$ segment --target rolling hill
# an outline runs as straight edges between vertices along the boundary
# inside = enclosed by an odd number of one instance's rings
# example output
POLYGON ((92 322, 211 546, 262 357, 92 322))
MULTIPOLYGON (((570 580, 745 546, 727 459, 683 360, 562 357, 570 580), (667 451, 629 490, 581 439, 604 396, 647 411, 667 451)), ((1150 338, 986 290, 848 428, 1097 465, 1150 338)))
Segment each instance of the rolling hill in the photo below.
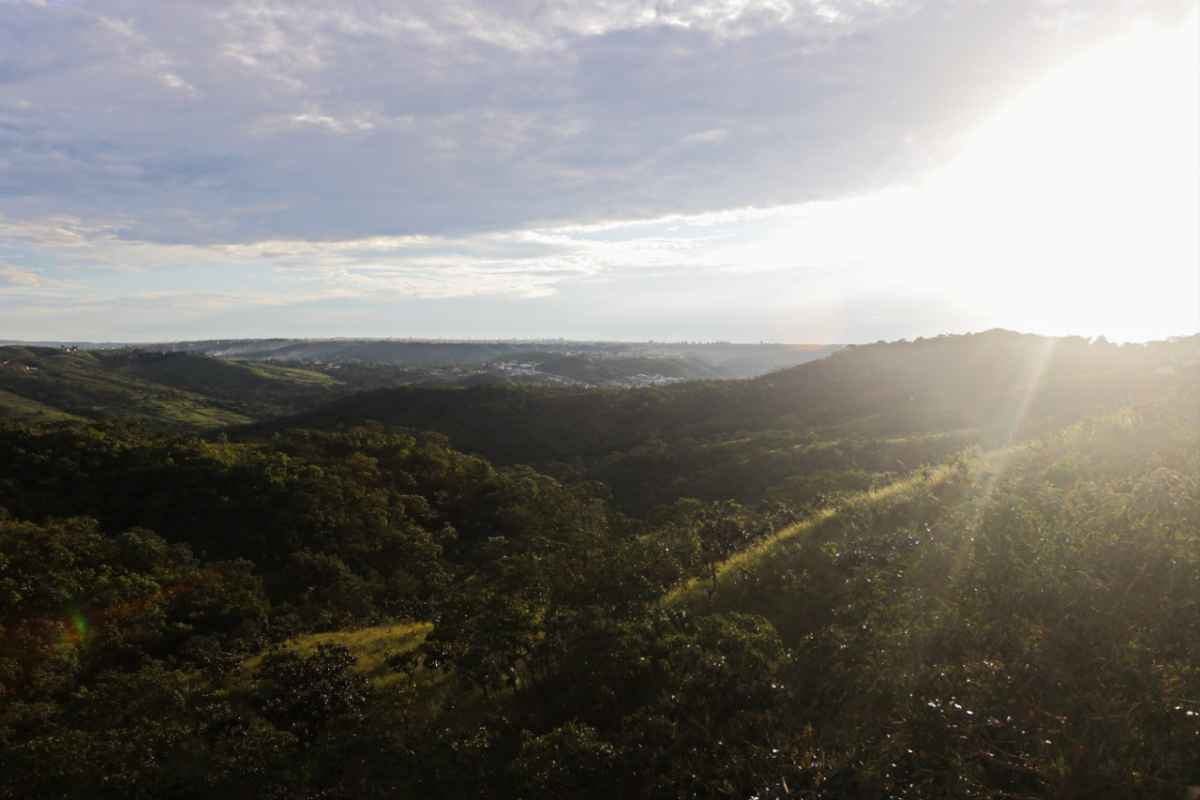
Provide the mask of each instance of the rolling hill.
POLYGON ((707 343, 568 341, 443 341, 346 339, 322 340, 269 339, 265 340, 224 340, 159 343, 142 347, 158 351, 186 352, 249 360, 331 364, 374 364, 410 368, 447 367, 477 367, 495 363, 524 364, 540 367, 546 374, 574 378, 587 383, 602 383, 615 377, 637 374, 639 366, 650 374, 687 378, 747 378, 821 358, 841 348, 837 345, 707 343))
POLYGON ((454 446, 501 463, 528 463, 564 478, 590 477, 611 486, 625 509, 640 514, 680 496, 751 501, 770 496, 802 503, 833 486, 861 489, 861 471, 903 471, 923 463, 936 462, 974 443, 990 448, 1062 427, 1088 415, 1154 399, 1177 389, 1179 378, 1200 365, 1200 337, 1146 345, 1115 345, 1075 338, 1054 339, 996 330, 978 334, 844 348, 832 356, 750 380, 693 382, 632 390, 592 390, 499 386, 465 388, 406 387, 355 394, 295 418, 267 425, 334 428, 367 420, 446 434, 454 446), (833 483, 813 478, 825 472, 833 483))
POLYGON ((337 396, 340 383, 322 373, 295 368, 240 363, 187 354, 167 354, 138 351, 91 351, 25 347, 2 347, 0 357, 0 416, 28 421, 52 421, 70 418, 132 420, 164 427, 211 428, 242 424, 310 407, 337 396))

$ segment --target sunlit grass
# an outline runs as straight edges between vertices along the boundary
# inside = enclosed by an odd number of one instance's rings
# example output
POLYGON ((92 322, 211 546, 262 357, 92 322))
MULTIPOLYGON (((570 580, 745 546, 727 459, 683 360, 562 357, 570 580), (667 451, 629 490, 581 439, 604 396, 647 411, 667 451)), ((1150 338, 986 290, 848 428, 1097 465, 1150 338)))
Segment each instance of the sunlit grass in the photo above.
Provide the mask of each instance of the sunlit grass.
POLYGON ((887 437, 876 440, 879 444, 892 445, 922 443, 977 436, 981 433, 981 428, 968 427, 947 431, 939 431, 887 437))
POLYGON ((169 399, 171 400, 151 400, 146 404, 155 410, 157 416, 162 419, 175 421, 199 428, 211 428, 245 424, 254 421, 249 417, 239 413, 189 400, 169 399))
POLYGON ((341 383, 327 374, 311 370, 293 367, 286 367, 272 364, 252 363, 241 364, 249 371, 257 376, 275 380, 287 381, 296 383, 335 386, 341 383))
MULTIPOLYGON (((366 675, 378 689, 400 680, 401 676, 387 669, 387 662, 390 657, 414 650, 418 647, 433 628, 433 624, 426 622, 407 622, 403 623, 393 623, 359 629, 300 635, 283 643, 282 648, 303 655, 314 654, 321 644, 344 645, 356 659, 355 670, 361 674, 366 675)), ((247 660, 241 664, 245 673, 253 672, 262 662, 267 653, 263 652, 247 660)))
MULTIPOLYGON (((837 516, 845 508, 878 503, 895 497, 918 486, 935 486, 945 481, 952 471, 950 466, 944 465, 932 470, 927 474, 917 474, 881 487, 853 494, 844 498, 838 506, 819 509, 804 519, 784 527, 732 555, 717 566, 716 571, 718 583, 732 570, 748 567, 772 554, 780 545, 810 533, 821 525, 837 516)), ((671 590, 663 599, 664 604, 671 605, 690 599, 705 589, 708 582, 707 578, 693 577, 671 590)))
MULTIPOLYGON (((850 509, 884 503, 917 490, 936 487, 946 482, 954 472, 956 466, 949 463, 916 472, 906 477, 883 486, 845 496, 837 505, 819 509, 804 519, 784 527, 737 552, 719 564, 716 569, 718 588, 730 573, 740 569, 745 569, 773 556, 780 546, 807 535, 850 509)), ((673 605, 693 599, 711 586, 707 577, 692 577, 678 585, 662 598, 664 605, 673 605)), ((987 452, 972 460, 973 466, 1001 470, 1009 457, 1021 447, 1010 447, 987 452)))

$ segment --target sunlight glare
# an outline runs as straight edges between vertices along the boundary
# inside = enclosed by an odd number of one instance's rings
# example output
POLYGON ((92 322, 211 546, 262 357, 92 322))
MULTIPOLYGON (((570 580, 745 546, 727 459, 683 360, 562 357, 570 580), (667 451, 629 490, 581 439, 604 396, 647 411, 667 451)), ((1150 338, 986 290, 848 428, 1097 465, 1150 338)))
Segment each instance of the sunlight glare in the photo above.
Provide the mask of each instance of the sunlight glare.
POLYGON ((1200 171, 1197 164, 1197 23, 1194 15, 1181 30, 1164 31, 1145 26, 1077 58, 1017 99, 976 133, 960 158, 927 185, 924 210, 930 219, 942 220, 941 251, 930 261, 940 272, 939 279, 1010 310, 1025 305, 1028 315, 1012 324, 1052 333, 1079 332, 1047 329, 1052 318, 1057 328, 1090 328, 1113 335, 1126 328, 1138 338, 1169 332, 1144 329, 1157 323, 1197 323, 1197 200, 1200 171))
MULTIPOLYGON (((1016 97, 970 135, 954 161, 919 182, 857 197, 790 207, 763 235, 713 251, 716 261, 753 263, 764 268, 810 269, 799 296, 817 303, 873 292, 926 300, 975 328, 1002 327, 1054 335, 1104 335, 1112 339, 1138 341, 1200 331, 1200 196, 1197 16, 1193 15, 1181 28, 1164 29, 1143 25, 1074 58, 1016 97)), ((945 327, 932 308, 928 321, 911 320, 912 331, 945 327)))

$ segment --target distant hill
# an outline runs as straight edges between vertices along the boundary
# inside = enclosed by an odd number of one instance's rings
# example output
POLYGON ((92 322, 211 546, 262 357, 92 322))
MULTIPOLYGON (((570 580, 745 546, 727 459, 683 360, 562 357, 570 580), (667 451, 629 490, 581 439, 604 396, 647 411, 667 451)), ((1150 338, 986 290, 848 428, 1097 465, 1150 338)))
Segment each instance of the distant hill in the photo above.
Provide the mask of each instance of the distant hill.
POLYGON ((28 421, 53 421, 75 418, 136 420, 168 427, 209 428, 248 423, 254 420, 300 411, 338 396, 339 383, 323 373, 271 365, 244 364, 184 353, 163 354, 121 350, 106 351, 0 346, 0 418, 28 421))
POLYGON ((845 348, 829 357, 747 381, 703 381, 625 391, 492 385, 459 389, 408 387, 352 395, 296 418, 268 425, 335 428, 372 421, 447 434, 452 445, 502 463, 529 463, 563 477, 584 476, 609 483, 629 511, 642 512, 673 496, 758 498, 780 489, 793 476, 831 468, 906 469, 973 443, 995 446, 1069 424, 1087 415, 1153 399, 1178 387, 1178 376, 1200 364, 1200 337, 1145 345, 1118 345, 1075 338, 1055 339, 996 330, 978 334, 845 348), (671 477, 660 482, 644 480, 653 469, 671 477))
MULTIPOLYGON (((459 358, 507 356, 481 364, 406 366, 371 362, 309 363, 292 360, 254 361, 202 354, 206 350, 235 355, 232 343, 190 343, 197 351, 0 347, 0 418, 26 422, 59 422, 77 419, 138 421, 169 429, 227 429, 239 438, 291 427, 334 429, 371 422, 445 434, 455 446, 502 464, 530 464, 563 480, 599 480, 610 486, 622 511, 641 516, 680 496, 753 502, 767 497, 801 505, 832 489, 862 489, 864 474, 907 470, 975 444, 991 447, 1046 432, 1086 416, 1155 398, 1178 387, 1178 378, 1200 363, 1200 337, 1137 346, 1073 338, 1054 339, 997 330, 978 334, 849 347, 793 367, 745 380, 721 380, 714 362, 760 346, 703 345, 691 356, 599 343, 321 343, 330 346, 370 346, 432 360, 436 351, 459 358)), ((306 343, 277 341, 266 349, 294 351, 306 343)))
MULTIPOLYGON (((825 357, 841 347, 837 345, 702 343, 531 341, 429 341, 382 339, 227 339, 143 344, 134 347, 143 351, 191 353, 233 359, 335 365, 386 365, 409 368, 452 367, 478 367, 491 364, 523 364, 549 376, 556 376, 586 383, 616 382, 638 374, 684 379, 751 377, 825 357)), ((70 343, 85 350, 118 348, 122 345, 70 343)), ((505 369, 494 370, 496 377, 504 377, 505 369)))
POLYGON ((454 342, 379 340, 267 340, 215 340, 128 346, 110 343, 0 344, 0 418, 28 421, 119 418, 149 421, 160 425, 208 428, 242 424, 300 412, 359 391, 408 385, 487 386, 647 387, 700 379, 747 377, 826 356, 837 347, 793 345, 685 344, 578 342, 454 342))
POLYGON ((310 424, 331 424, 367 419, 443 431, 469 448, 509 453, 532 460, 611 452, 655 436, 703 435, 728 431, 835 425, 855 431, 894 435, 982 426, 1004 436, 1045 419, 1066 420, 1152 394, 1177 372, 1200 360, 1200 337, 1145 345, 1115 345, 1076 338, 1055 339, 996 330, 978 334, 844 348, 830 357, 746 381, 699 382, 627 392, 597 392, 494 386, 452 391, 436 388, 408 387, 354 396, 315 411, 303 419, 310 424), (1013 417, 1013 409, 1021 409, 1021 420, 1013 417))

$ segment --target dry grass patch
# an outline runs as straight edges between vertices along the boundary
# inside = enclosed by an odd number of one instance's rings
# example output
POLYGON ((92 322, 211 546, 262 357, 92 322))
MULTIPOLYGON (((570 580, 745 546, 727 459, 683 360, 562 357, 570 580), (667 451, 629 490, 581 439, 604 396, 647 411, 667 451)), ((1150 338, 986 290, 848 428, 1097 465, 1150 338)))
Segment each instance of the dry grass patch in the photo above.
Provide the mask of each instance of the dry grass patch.
MULTIPOLYGON (((804 519, 782 528, 734 554, 717 566, 718 584, 725 575, 733 570, 747 567, 769 556, 781 544, 807 534, 841 513, 841 509, 884 502, 920 486, 936 486, 946 481, 954 469, 949 465, 943 465, 936 468, 912 475, 884 486, 848 496, 838 506, 822 508, 804 519)), ((677 586, 664 596, 663 603, 670 605, 691 599, 707 588, 708 578, 693 577, 677 586)))
MULTIPOLYGON (((356 659, 356 671, 365 675, 377 686, 388 685, 401 677, 387 669, 387 661, 390 657, 413 650, 421 644, 433 627, 430 622, 408 622, 388 624, 360 629, 301 635, 283 643, 282 648, 304 655, 314 653, 321 644, 344 645, 356 659)), ((266 653, 261 653, 243 662, 243 668, 248 674, 260 665, 266 653)))

